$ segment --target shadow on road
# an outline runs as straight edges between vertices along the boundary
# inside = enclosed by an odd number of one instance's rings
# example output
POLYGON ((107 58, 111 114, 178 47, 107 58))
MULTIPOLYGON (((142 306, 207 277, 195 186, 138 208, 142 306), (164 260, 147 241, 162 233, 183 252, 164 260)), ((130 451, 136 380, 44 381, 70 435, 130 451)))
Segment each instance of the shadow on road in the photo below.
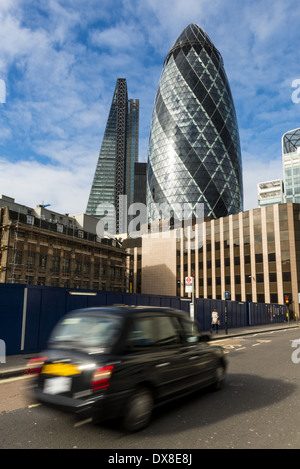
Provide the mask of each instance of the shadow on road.
MULTIPOLYGON (((162 406, 154 412, 153 418, 149 429, 157 435, 177 433, 203 425, 208 425, 217 423, 239 414, 255 411, 266 407, 275 406, 293 394, 296 390, 296 386, 289 382, 278 379, 273 379, 265 378, 251 374, 228 374, 225 385, 220 391, 212 392, 208 390, 202 390, 162 406)), ((145 435, 147 429, 143 432, 143 438, 145 435)))

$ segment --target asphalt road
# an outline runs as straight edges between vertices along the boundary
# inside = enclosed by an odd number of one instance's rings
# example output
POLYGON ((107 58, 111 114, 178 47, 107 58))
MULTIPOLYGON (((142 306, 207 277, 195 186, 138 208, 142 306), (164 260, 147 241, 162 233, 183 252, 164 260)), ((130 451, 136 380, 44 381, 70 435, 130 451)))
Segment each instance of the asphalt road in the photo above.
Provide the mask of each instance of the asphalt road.
POLYGON ((295 341, 300 340, 300 329, 227 339, 219 342, 226 348, 229 365, 226 386, 219 392, 202 392, 167 405, 157 411, 150 426, 141 432, 133 435, 124 434, 115 424, 95 425, 89 423, 81 426, 76 426, 72 416, 51 410, 41 405, 35 406, 24 391, 29 379, 12 379, 6 382, 0 381, 0 449, 7 449, 102 449, 106 449, 115 455, 118 450, 130 450, 147 449, 166 452, 175 451, 184 453, 188 449, 300 449, 300 346, 295 341), (299 360, 297 353, 299 348, 299 360))

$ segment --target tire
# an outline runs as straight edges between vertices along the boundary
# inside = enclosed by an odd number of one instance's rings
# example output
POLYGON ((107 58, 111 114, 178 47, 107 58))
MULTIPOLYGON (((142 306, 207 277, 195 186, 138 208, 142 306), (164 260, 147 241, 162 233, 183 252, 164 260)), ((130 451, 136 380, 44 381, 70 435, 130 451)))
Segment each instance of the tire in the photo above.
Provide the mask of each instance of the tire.
POLYGON ((226 375, 226 373, 225 366, 221 363, 219 363, 215 371, 215 380, 213 386, 213 390, 218 391, 216 390, 220 390, 223 387, 226 375))
POLYGON ((152 414, 154 403, 153 395, 151 390, 145 387, 140 387, 136 389, 136 390, 129 400, 128 400, 123 421, 123 427, 126 431, 131 432, 136 432, 141 430, 149 424, 152 414))

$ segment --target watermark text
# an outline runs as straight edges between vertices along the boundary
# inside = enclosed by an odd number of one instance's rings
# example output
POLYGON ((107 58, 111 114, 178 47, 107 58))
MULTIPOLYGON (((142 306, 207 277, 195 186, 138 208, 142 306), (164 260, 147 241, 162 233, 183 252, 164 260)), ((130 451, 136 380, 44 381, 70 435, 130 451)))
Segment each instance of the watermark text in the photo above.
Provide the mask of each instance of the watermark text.
POLYGON ((292 88, 296 88, 295 89, 292 94, 292 99, 293 103, 297 104, 300 103, 300 79, 294 79, 292 83, 292 88))
POLYGON ((0 79, 0 104, 2 104, 6 103, 6 85, 4 80, 0 79))
POLYGON ((165 203, 152 205, 151 209, 153 221, 149 222, 147 205, 140 203, 133 203, 127 208, 127 196, 120 195, 118 211, 112 203, 103 203, 98 205, 96 215, 100 219, 97 225, 96 230, 98 238, 113 237, 118 233, 126 233, 128 237, 134 238, 145 237, 157 238, 161 237, 165 238, 169 238, 175 234, 177 238, 183 238, 190 243, 190 249, 195 249, 201 247, 203 243, 202 228, 204 217, 204 203, 198 203, 194 204, 188 203, 178 203, 171 205, 165 203))

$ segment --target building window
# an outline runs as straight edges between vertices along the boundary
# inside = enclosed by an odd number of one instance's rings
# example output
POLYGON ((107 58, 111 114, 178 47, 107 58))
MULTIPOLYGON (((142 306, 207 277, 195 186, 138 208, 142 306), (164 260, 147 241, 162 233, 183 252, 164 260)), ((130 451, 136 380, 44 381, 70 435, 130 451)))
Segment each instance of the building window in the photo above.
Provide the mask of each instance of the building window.
POLYGON ((51 286, 55 287, 59 287, 59 278, 52 278, 51 281, 51 286))
POLYGON ((62 233, 63 233, 63 225, 59 224, 57 224, 57 232, 62 233))
POLYGON ((286 282, 288 281, 289 283, 291 280, 291 273, 289 272, 282 272, 283 281, 286 282))
POLYGON ((39 265, 41 268, 46 269, 47 265, 47 255, 41 254, 40 253, 40 258, 39 265))
POLYGON ((275 293, 271 294, 273 293, 270 294, 270 299, 271 303, 276 303, 274 304, 278 303, 278 295, 275 293))
POLYGON ((27 276, 26 281, 27 284, 29 285, 33 285, 34 281, 34 277, 32 276, 27 276))
POLYGON ((273 262, 276 261, 276 254, 274 253, 269 253, 268 256, 268 260, 269 262, 273 262))
POLYGON ((95 263, 94 266, 94 276, 97 277, 99 276, 100 270, 100 265, 99 263, 95 263))
POLYGON ((276 282, 277 280, 277 276, 276 272, 274 273, 269 273, 269 281, 272 282, 276 282))
POLYGON ((45 278, 43 277, 38 277, 37 285, 44 286, 45 286, 45 278))
MULTIPOLYGON (((58 271, 60 267, 60 257, 58 256, 53 256, 52 261, 52 270, 54 271, 58 271)), ((55 286, 54 284, 53 286, 55 286)))
POLYGON ((84 238, 84 232, 82 230, 78 230, 78 238, 84 239, 82 238, 84 238))
POLYGON ((90 273, 90 264, 88 262, 84 262, 83 267, 83 273, 87 275, 90 273))
POLYGON ((256 275, 256 279, 257 283, 263 283, 264 281, 264 274, 261 273, 256 275))
POLYGON ((81 273, 82 269, 82 264, 81 260, 77 260, 76 258, 75 265, 75 272, 77 273, 81 273))
POLYGON ((63 271, 65 272, 69 272, 70 270, 70 260, 65 258, 63 260, 63 271))
POLYGON ((17 251, 15 258, 15 264, 20 265, 22 265, 22 251, 17 251))
POLYGON ((28 255, 27 262, 28 266, 33 266, 35 263, 35 253, 33 252, 29 252, 28 255))
POLYGON ((263 255, 261 254, 257 254, 256 253, 255 258, 256 263, 262 263, 263 261, 263 255))
POLYGON ((27 224, 32 225, 34 225, 34 217, 30 215, 27 215, 27 224))

